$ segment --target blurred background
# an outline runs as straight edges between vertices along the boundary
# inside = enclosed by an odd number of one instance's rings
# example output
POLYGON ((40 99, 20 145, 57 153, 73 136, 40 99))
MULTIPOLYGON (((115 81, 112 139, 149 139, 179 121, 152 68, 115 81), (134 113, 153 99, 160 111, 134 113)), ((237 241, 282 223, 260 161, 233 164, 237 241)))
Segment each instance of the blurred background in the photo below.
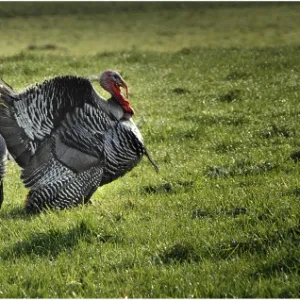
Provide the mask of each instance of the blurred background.
POLYGON ((11 55, 24 51, 52 51, 56 53, 77 55, 94 54, 115 51, 139 50, 146 51, 176 51, 184 48, 195 47, 258 47, 300 44, 300 3, 294 2, 287 3, 269 2, 162 2, 0 2, 0 26, 1 30, 0 55, 11 55))

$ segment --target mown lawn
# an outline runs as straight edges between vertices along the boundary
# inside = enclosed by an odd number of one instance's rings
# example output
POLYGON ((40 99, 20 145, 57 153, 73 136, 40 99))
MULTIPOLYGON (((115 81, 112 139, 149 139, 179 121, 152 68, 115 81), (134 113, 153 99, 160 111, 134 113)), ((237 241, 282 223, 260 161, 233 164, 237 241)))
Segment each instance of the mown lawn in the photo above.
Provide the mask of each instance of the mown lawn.
MULTIPOLYGON (((141 130, 149 151, 162 170, 157 174, 146 159, 130 173, 94 193, 92 205, 61 212, 29 216, 22 212, 27 192, 19 178, 19 169, 10 160, 5 181, 5 199, 0 214, 0 298, 15 298, 102 298, 109 297, 150 298, 237 297, 241 298, 300 297, 300 222, 300 148, 300 105, 300 3, 188 3, 113 3, 20 3, 14 6, 10 3, 0 3, 1 46, 0 51, 0 76, 18 90, 49 77, 66 74, 85 76, 97 74, 108 68, 119 70, 130 86, 130 98, 136 114, 134 119, 141 130)), ((99 93, 107 96, 98 86, 99 93)))

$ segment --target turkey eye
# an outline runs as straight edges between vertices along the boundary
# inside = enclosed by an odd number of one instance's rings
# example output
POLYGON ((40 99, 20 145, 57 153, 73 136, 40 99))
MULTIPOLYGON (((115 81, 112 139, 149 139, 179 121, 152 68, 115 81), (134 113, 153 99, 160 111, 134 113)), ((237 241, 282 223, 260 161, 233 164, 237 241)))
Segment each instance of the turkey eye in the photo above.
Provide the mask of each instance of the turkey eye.
POLYGON ((113 75, 113 80, 117 83, 121 82, 120 81, 120 80, 119 76, 115 75, 113 75))

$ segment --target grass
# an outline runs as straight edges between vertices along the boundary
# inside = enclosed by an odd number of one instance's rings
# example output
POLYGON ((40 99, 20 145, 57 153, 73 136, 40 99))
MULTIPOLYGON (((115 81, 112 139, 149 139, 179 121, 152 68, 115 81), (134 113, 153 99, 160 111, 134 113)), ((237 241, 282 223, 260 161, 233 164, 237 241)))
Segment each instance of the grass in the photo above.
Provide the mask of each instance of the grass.
MULTIPOLYGON (((5 199, 0 214, 0 298, 112 298, 116 297, 173 298, 215 297, 266 298, 299 297, 300 225, 299 107, 300 81, 299 3, 214 4, 120 3, 37 4, 25 3, 13 6, 9 3, 0 3, 1 28, 7 28, 1 35, 3 46, 0 50, 0 76, 18 90, 49 77, 65 74, 85 76, 96 74, 107 68, 120 70, 130 87, 131 102, 136 112, 135 120, 141 130, 150 153, 162 170, 157 175, 146 159, 126 176, 100 189, 94 194, 92 205, 57 213, 53 212, 33 217, 23 213, 23 205, 27 192, 19 178, 19 169, 10 161, 5 182, 5 199)), ((96 87, 101 94, 107 96, 100 88, 96 87)))
POLYGON ((17 54, 22 50, 29 50, 33 52, 47 48, 53 49, 55 53, 78 55, 87 54, 92 55, 97 53, 134 50, 147 51, 162 51, 167 52, 192 47, 263 47, 289 45, 299 45, 299 20, 300 14, 297 3, 258 4, 236 3, 186 3, 182 2, 164 3, 124 3, 120 2, 106 3, 62 3, 58 6, 54 3, 36 3, 32 2, 15 4, 7 2, 0 5, 0 27, 6 29, 1 31, 1 40, 0 55, 17 54))

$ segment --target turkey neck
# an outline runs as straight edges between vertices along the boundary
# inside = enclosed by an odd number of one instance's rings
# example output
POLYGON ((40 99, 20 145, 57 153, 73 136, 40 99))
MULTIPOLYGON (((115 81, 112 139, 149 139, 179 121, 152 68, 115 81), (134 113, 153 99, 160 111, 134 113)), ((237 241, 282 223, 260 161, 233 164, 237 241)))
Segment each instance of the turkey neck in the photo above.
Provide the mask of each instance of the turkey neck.
MULTIPOLYGON (((132 114, 125 111, 124 112, 123 106, 120 105, 120 101, 113 97, 111 97, 111 98, 107 100, 107 105, 108 109, 114 116, 117 120, 128 119, 130 119, 132 115, 132 114)), ((129 102, 127 100, 127 102, 129 106, 129 102)))

